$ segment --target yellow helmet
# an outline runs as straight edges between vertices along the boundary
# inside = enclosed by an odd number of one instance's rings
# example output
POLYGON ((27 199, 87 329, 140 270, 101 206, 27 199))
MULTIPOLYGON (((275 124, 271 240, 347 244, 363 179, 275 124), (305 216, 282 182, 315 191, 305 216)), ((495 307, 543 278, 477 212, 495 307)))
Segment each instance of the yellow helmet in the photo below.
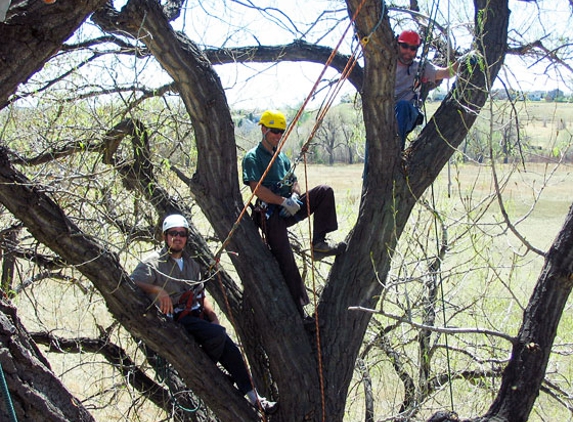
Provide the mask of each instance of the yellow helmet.
POLYGON ((285 130, 287 126, 286 119, 283 113, 273 110, 267 110, 263 112, 258 123, 260 125, 262 125, 268 128, 274 128, 278 129, 285 130))

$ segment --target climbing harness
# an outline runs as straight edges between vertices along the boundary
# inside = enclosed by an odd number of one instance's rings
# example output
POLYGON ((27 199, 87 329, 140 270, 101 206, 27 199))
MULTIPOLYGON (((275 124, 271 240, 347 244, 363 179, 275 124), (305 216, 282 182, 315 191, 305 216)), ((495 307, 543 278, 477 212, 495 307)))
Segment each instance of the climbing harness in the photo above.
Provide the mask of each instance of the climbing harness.
POLYGON ((178 321, 188 315, 191 315, 203 319, 204 317, 204 310, 205 294, 204 289, 200 289, 202 290, 196 294, 193 290, 188 290, 182 294, 177 304, 174 309, 174 320, 178 321), (194 305, 199 305, 195 307, 194 305))

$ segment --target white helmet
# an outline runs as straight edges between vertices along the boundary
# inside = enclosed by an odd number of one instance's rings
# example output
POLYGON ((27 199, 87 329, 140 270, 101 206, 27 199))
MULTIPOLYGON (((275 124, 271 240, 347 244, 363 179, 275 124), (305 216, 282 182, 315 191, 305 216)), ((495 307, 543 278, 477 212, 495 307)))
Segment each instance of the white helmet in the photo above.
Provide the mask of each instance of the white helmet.
POLYGON ((189 224, 185 217, 179 214, 174 214, 166 217, 163 222, 163 226, 162 230, 164 233, 171 228, 176 227, 183 227, 188 230, 189 230, 189 224))

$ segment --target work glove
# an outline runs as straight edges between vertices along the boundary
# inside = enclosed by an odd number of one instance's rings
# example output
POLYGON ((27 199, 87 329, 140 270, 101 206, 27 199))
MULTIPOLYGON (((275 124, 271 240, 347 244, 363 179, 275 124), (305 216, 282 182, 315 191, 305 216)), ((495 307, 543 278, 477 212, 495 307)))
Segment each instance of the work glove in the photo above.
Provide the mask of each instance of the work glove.
POLYGON ((301 208, 303 204, 300 200, 298 194, 293 193, 290 198, 285 198, 281 204, 282 208, 280 212, 280 216, 284 218, 294 216, 301 208))

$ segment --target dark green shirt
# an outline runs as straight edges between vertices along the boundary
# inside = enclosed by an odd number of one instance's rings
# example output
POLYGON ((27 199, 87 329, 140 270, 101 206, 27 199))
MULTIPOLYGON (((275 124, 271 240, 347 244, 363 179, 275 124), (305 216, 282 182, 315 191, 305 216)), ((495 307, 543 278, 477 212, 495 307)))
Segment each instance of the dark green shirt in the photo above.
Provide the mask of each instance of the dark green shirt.
MULTIPOLYGON (((266 176, 262 184, 278 195, 285 197, 289 197, 291 192, 292 185, 297 179, 293 173, 287 180, 284 180, 291 168, 291 162, 284 153, 280 152, 266 176)), ((243 181, 247 186, 251 182, 258 182, 266 170, 273 156, 260 142, 259 145, 246 153, 242 161, 243 173, 243 181)))

